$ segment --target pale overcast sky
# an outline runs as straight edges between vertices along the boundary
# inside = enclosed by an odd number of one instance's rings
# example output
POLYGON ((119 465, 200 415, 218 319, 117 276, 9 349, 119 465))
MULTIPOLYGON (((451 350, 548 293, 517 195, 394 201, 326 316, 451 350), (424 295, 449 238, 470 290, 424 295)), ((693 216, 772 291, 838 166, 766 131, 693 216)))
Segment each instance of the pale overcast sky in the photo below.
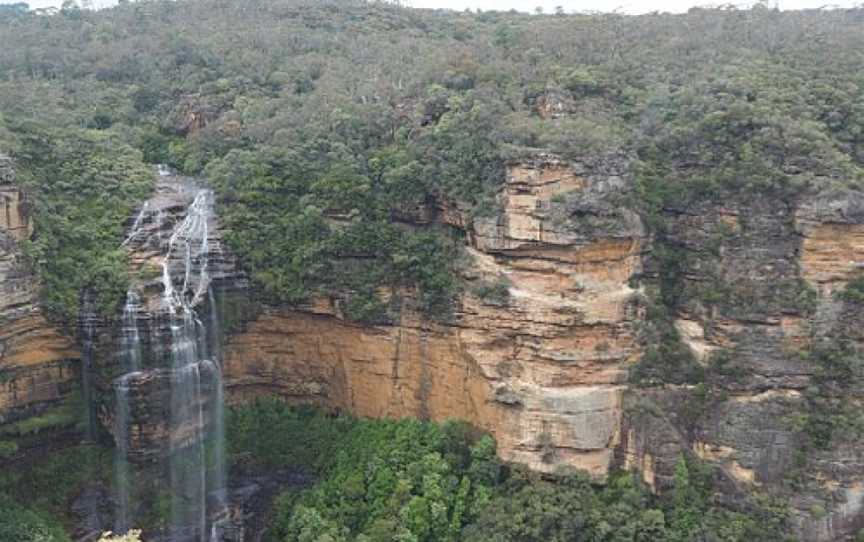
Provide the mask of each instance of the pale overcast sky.
MULTIPOLYGON (((443 8, 462 10, 466 8, 488 10, 503 10, 516 9, 522 11, 532 11, 539 6, 549 13, 553 12, 556 6, 562 6, 566 12, 587 11, 618 11, 628 13, 644 13, 654 11, 683 12, 694 6, 722 5, 730 3, 746 7, 753 2, 730 1, 668 0, 404 0, 405 4, 416 7, 443 8)), ((852 7, 862 5, 864 0, 769 0, 770 6, 776 4, 782 9, 802 9, 819 8, 824 6, 835 7, 852 7)), ((62 0, 23 0, 33 8, 59 6, 62 0)), ((93 5, 99 7, 113 5, 116 0, 92 0, 93 5)), ((0 3, 13 3, 19 0, 0 0, 0 3)))

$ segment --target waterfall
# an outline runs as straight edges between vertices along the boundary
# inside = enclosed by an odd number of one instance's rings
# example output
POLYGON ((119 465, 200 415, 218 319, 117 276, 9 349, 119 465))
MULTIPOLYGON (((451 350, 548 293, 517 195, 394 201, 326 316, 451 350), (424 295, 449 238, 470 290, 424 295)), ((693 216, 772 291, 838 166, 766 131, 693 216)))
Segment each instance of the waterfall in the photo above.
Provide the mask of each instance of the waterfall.
POLYGON ((114 387, 116 404, 115 419, 115 437, 117 445, 114 457, 114 464, 116 489, 114 527, 114 532, 125 533, 135 525, 130 524, 131 506, 131 481, 129 460, 128 456, 130 433, 129 429, 130 405, 129 395, 130 387, 130 381, 140 374, 136 372, 130 372, 115 380, 114 387))
POLYGON ((172 511, 175 531, 184 539, 206 540, 208 517, 217 507, 224 507, 224 500, 219 496, 225 493, 222 377, 218 359, 212 357, 216 349, 209 348, 208 324, 214 332, 218 327, 218 319, 211 306, 209 323, 202 322, 196 310, 201 302, 213 303, 208 269, 209 257, 209 223, 212 217, 212 191, 199 189, 184 219, 172 232, 162 264, 163 302, 169 317, 172 341, 171 356, 173 375, 171 382, 171 419, 172 447, 170 465, 172 489, 175 496, 172 511))
MULTIPOLYGON (((134 526, 130 524, 131 489, 130 468, 128 454, 129 450, 130 398, 129 400, 130 382, 140 374, 141 362, 141 349, 140 332, 138 326, 139 295, 130 289, 127 294, 122 317, 120 363, 123 374, 114 381, 115 409, 114 432, 117 444, 114 456, 114 464, 116 488, 114 532, 124 533, 134 526)), ((137 229, 139 223, 137 219, 132 232, 137 229)))
MULTIPOLYGON (((225 446, 224 403, 224 388, 222 384, 222 373, 219 365, 221 358, 221 326, 215 298, 212 287, 208 288, 208 302, 210 309, 210 329, 211 333, 210 348, 210 355, 212 362, 210 368, 213 380, 219 384, 214 387, 215 398, 212 415, 212 443, 213 464, 212 475, 212 487, 217 488, 217 495, 216 505, 219 510, 225 510, 227 506, 227 484, 225 446)), ((211 541, 215 540, 211 535, 211 541)))
POLYGON ((129 233, 121 245, 121 247, 125 246, 135 239, 140 232, 142 224, 149 211, 149 202, 145 201, 131 228, 129 233))
MULTIPOLYGON (((129 423, 133 423, 136 397, 130 391, 142 374, 155 374, 157 378, 145 379, 151 384, 171 389, 147 390, 147 394, 166 393, 167 419, 163 420, 169 440, 161 444, 166 452, 171 499, 171 515, 168 539, 179 541, 219 541, 218 532, 214 520, 226 511, 226 488, 224 438, 224 404, 219 342, 219 324, 209 272, 210 244, 209 238, 213 216, 213 195, 211 190, 197 188, 182 220, 174 224, 166 240, 162 232, 169 227, 168 214, 145 204, 132 226, 124 244, 134 250, 137 245, 160 246, 161 292, 150 320, 158 323, 151 344, 170 343, 161 367, 142 367, 143 353, 138 320, 147 312, 135 287, 129 290, 123 310, 119 358, 123 374, 115 380, 115 437, 118 442, 115 461, 117 484, 116 532, 122 532, 131 527, 148 527, 136 524, 129 497, 134 485, 130 473, 129 423), (207 304, 210 310, 198 312, 207 304)), ((174 180, 169 170, 159 168, 160 184, 187 193, 174 180)))
POLYGON ((141 367, 141 352, 140 335, 138 324, 139 297, 137 293, 132 290, 128 290, 123 312, 121 335, 121 361, 124 374, 138 371, 141 367))

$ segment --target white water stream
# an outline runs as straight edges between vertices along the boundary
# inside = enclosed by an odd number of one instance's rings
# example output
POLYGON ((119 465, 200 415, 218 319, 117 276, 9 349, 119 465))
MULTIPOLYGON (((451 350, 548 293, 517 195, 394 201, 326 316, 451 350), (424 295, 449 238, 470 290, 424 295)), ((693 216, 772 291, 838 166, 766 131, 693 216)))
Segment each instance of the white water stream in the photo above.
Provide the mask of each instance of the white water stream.
MULTIPOLYGON (((115 461, 117 485, 115 520, 115 532, 125 532, 130 528, 148 527, 137 523, 136 484, 130 461, 133 433, 136 382, 149 373, 156 375, 152 380, 170 387, 170 414, 165 422, 169 436, 167 464, 171 502, 170 541, 218 540, 220 535, 212 519, 226 509, 226 486, 224 440, 223 386, 219 356, 219 323, 208 271, 210 252, 209 238, 213 216, 213 193, 208 189, 194 188, 194 196, 183 217, 171 227, 166 222, 172 215, 146 202, 135 220, 123 245, 134 251, 137 246, 159 246, 161 253, 161 306, 148 314, 135 287, 129 290, 123 312, 119 358, 122 375, 115 379, 115 437, 118 442, 115 461), (162 362, 150 362, 153 366, 145 367, 145 360, 159 359, 157 351, 144 351, 139 324, 144 318, 157 323, 152 330, 149 345, 158 344, 170 333, 170 347, 162 362), (162 231, 170 228, 171 233, 166 242, 162 231), (200 315, 198 311, 209 304, 209 310, 200 315)), ((161 183, 172 182, 171 173, 160 167, 161 183)))

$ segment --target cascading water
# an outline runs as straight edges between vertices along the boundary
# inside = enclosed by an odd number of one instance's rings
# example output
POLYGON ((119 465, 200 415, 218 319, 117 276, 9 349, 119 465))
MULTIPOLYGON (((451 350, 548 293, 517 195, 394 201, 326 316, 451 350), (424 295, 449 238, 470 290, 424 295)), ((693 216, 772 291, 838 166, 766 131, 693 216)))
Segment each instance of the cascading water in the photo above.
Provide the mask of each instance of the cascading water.
MULTIPOLYGON (((194 197, 182 220, 170 227, 171 215, 161 208, 143 207, 123 244, 134 250, 139 246, 160 247, 161 295, 150 321, 157 322, 151 344, 168 343, 161 367, 143 367, 143 356, 138 320, 146 313, 139 294, 134 288, 128 292, 123 314, 120 358, 123 374, 115 380, 115 436, 118 442, 115 462, 117 485, 116 531, 123 532, 136 525, 130 494, 132 487, 129 463, 130 424, 134 415, 130 391, 145 374, 158 374, 159 378, 149 379, 170 385, 169 413, 164 421, 168 441, 163 447, 167 456, 171 502, 171 519, 167 537, 176 541, 220 539, 215 519, 226 510, 223 393, 219 350, 219 326, 208 269, 209 263, 213 197, 211 190, 194 188, 194 197), (199 309, 207 303, 210 310, 199 315, 199 309), (162 232, 167 229, 172 231, 166 242, 162 232)), ((160 167, 159 174, 164 183, 172 177, 160 167)))
POLYGON ((121 352, 121 361, 124 374, 140 370, 141 366, 141 347, 140 334, 138 326, 138 314, 140 302, 140 298, 136 292, 131 290, 127 292, 127 298, 124 307, 122 323, 121 352))
POLYGON ((96 417, 93 398, 93 367, 95 343, 95 315, 91 298, 89 294, 85 294, 84 302, 82 304, 82 313, 79 318, 82 338, 82 397, 85 407, 85 418, 86 436, 88 440, 92 441, 96 440, 96 417))
MULTIPOLYGON (((141 367, 141 344, 138 323, 139 295, 129 289, 123 311, 121 333, 120 365, 123 373, 114 383, 115 405, 115 433, 117 444, 114 460, 116 491, 114 531, 123 533, 130 529, 131 489, 129 453, 130 400, 129 396, 131 384, 138 375, 141 367)), ((142 219, 144 211, 142 211, 132 228, 132 233, 127 241, 135 235, 142 219)))
POLYGON ((115 436, 117 443, 114 460, 115 478, 115 521, 114 530, 119 533, 126 533, 132 526, 129 521, 132 508, 130 466, 128 456, 129 448, 130 382, 140 374, 136 372, 130 372, 116 379, 114 386, 116 404, 115 413, 115 436))
POLYGON ((142 224, 147 215, 148 210, 149 206, 149 202, 145 201, 143 205, 132 226, 128 235, 121 245, 121 247, 125 246, 135 239, 138 234, 140 233, 142 224))

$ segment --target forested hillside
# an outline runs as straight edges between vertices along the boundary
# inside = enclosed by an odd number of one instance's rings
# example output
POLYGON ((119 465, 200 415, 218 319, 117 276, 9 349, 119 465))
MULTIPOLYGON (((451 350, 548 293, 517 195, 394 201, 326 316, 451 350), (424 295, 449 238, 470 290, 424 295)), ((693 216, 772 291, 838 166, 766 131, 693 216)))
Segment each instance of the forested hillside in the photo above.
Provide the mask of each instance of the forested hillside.
POLYGON ((7 9, 0 20, 0 142, 16 155, 38 196, 37 231, 31 254, 50 288, 46 296, 58 314, 74 314, 80 287, 97 289, 106 312, 122 290, 122 267, 111 253, 116 222, 141 195, 134 180, 142 162, 165 162, 187 173, 206 173, 220 193, 232 247, 266 295, 294 303, 319 290, 346 296, 347 315, 364 321, 385 318, 387 310, 373 293, 381 286, 419 287, 422 310, 445 318, 459 286, 451 269, 460 262, 457 243, 438 227, 409 231, 396 224, 418 208, 446 200, 481 215, 495 209, 492 195, 502 180, 502 162, 544 149, 596 163, 623 162, 638 180, 639 198, 627 203, 645 213, 698 200, 722 198, 727 190, 793 198, 825 186, 845 187, 862 181, 863 13, 859 10, 781 12, 759 6, 750 10, 695 9, 685 15, 538 15, 411 10, 374 2, 189 1, 137 2, 94 13, 69 3, 53 17, 7 9), (102 209, 81 213, 66 204, 83 195, 78 186, 105 197, 102 209), (102 152, 113 154, 116 174, 106 172, 98 160, 102 152), (83 144, 95 151, 75 152, 83 144))

